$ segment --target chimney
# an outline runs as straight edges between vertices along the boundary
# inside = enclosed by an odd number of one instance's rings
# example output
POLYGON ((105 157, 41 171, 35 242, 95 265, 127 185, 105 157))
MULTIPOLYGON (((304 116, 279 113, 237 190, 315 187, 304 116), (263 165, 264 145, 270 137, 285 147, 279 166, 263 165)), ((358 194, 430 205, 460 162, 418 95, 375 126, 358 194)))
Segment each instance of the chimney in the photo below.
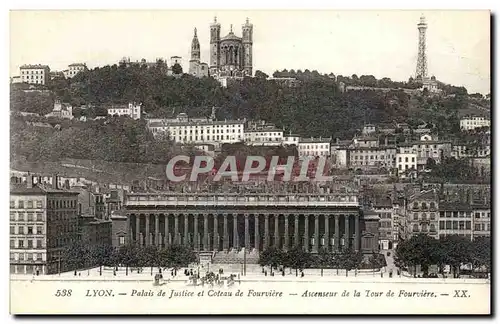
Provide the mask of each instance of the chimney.
POLYGON ((27 178, 27 188, 29 189, 33 188, 33 175, 32 175, 28 173, 27 178))

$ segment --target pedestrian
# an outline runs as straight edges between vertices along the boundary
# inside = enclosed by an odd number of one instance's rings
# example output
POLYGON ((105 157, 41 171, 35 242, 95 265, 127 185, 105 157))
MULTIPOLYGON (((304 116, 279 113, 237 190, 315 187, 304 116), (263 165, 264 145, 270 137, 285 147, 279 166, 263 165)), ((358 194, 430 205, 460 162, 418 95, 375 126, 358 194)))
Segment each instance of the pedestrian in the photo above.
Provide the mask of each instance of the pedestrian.
POLYGON ((301 271, 301 277, 304 277, 304 273, 305 272, 301 271))
POLYGON ((264 271, 265 276, 267 276, 267 270, 264 271))

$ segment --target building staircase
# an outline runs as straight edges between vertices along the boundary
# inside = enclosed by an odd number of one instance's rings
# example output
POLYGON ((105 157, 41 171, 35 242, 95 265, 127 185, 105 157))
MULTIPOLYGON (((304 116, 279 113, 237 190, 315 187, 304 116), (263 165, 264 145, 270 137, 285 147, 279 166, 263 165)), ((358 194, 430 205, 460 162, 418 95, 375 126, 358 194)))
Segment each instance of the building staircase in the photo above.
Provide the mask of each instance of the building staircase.
POLYGON ((244 249, 231 249, 228 251, 224 251, 216 252, 212 260, 212 263, 217 264, 242 264, 246 262, 246 264, 258 264, 259 260, 259 254, 256 249, 252 249, 248 251, 244 249), (245 259, 245 253, 246 255, 246 261, 245 259))

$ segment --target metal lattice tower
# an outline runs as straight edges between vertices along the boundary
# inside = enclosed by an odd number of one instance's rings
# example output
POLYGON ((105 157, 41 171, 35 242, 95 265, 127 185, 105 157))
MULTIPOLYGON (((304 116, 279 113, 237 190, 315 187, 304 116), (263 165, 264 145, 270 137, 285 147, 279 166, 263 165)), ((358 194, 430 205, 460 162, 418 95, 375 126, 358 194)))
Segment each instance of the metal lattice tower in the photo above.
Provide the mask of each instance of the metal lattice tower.
POLYGON ((427 67, 426 44, 426 34, 427 24, 424 16, 420 16, 420 21, 417 26, 419 33, 418 54, 416 70, 416 78, 420 78, 422 79, 427 77, 427 67))

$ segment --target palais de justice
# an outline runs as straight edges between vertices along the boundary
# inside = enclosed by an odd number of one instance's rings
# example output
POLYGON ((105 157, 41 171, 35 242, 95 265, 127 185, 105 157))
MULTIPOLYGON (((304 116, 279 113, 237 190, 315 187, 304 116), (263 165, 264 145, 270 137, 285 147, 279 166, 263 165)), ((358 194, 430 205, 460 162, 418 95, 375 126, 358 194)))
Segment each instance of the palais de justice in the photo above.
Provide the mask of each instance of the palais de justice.
POLYGON ((206 194, 164 193, 130 193, 124 204, 126 211, 126 224, 124 229, 127 233, 127 239, 142 245, 154 245, 162 247, 174 244, 188 245, 199 251, 219 251, 238 250, 245 247, 247 251, 260 251, 271 246, 285 250, 297 245, 314 254, 322 248, 332 251, 338 251, 346 247, 366 253, 378 252, 378 225, 379 217, 363 211, 355 194, 248 194, 242 195, 234 193, 206 194))

